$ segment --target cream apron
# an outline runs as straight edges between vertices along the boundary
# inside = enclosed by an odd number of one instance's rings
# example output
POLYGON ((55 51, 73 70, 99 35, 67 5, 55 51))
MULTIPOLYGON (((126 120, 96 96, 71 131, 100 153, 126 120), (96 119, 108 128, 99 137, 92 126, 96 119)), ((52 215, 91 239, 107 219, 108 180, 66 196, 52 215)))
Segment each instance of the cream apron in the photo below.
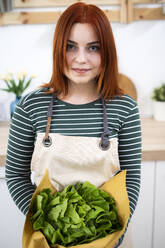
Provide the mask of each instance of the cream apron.
MULTIPOLYGON (((31 165, 31 170, 34 174, 34 183, 38 186, 47 168, 48 169, 51 183, 58 191, 60 191, 69 184, 75 184, 79 181, 81 182, 88 181, 95 185, 99 187, 107 181, 117 173, 120 169, 118 154, 118 142, 117 138, 113 138, 109 139, 110 133, 108 126, 106 111, 106 105, 104 100, 102 98, 103 114, 103 125, 104 129, 102 134, 100 138, 95 137, 65 136, 60 134, 54 133, 49 132, 51 123, 52 111, 55 98, 55 95, 53 95, 49 107, 47 115, 48 119, 45 133, 38 133, 33 154, 31 165)), ((119 247, 124 248, 132 248, 131 244, 123 246, 123 244, 119 247)), ((125 237, 126 241, 128 240, 128 237, 125 237)), ((125 236, 127 236, 128 231, 125 236)))

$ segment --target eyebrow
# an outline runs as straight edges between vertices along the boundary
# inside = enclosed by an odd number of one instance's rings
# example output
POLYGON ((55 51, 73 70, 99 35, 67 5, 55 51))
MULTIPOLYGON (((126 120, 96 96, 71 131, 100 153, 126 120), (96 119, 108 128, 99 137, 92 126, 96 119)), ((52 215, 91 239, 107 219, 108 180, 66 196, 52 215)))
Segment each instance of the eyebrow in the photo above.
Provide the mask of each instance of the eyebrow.
MULTIPOLYGON (((100 42, 98 41, 95 41, 87 43, 87 45, 100 44, 100 42)), ((69 42, 73 44, 79 44, 77 42, 70 40, 66 40, 69 42)))

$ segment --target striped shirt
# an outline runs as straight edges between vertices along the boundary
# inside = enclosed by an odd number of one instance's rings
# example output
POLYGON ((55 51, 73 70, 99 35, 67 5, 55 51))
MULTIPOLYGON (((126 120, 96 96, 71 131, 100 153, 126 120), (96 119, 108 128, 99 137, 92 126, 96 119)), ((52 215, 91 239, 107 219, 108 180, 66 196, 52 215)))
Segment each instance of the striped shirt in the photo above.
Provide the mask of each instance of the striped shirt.
MULTIPOLYGON (((6 179, 9 191, 15 203, 22 212, 26 215, 29 207, 30 201, 35 189, 35 185, 31 181, 31 172, 30 167, 32 155, 34 149, 37 133, 44 133, 46 128, 47 116, 48 107, 52 96, 44 93, 44 89, 38 89, 28 94, 21 99, 17 105, 15 112, 12 119, 10 128, 6 164, 6 179)), ((135 209, 139 195, 140 183, 141 153, 141 126, 137 102, 127 95, 122 95, 122 97, 116 96, 113 100, 106 103, 107 117, 110 132, 111 130, 110 138, 114 137, 118 137, 118 146, 119 158, 121 170, 127 169, 126 183, 130 205, 131 217, 135 209)), ((101 98, 86 104, 71 104, 63 101, 57 98, 54 103, 53 108, 53 114, 50 132, 59 133, 63 135, 94 137, 100 137, 103 131, 103 112, 101 98)))

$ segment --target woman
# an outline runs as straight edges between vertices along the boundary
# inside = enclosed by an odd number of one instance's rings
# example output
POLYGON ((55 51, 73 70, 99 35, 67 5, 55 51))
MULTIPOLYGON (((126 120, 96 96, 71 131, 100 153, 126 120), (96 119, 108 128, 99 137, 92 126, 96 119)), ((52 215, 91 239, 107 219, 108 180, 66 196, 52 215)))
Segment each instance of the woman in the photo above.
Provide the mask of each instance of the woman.
MULTIPOLYGON (((53 44, 53 70, 50 82, 23 97, 18 104, 11 122, 6 165, 6 178, 8 187, 12 197, 19 208, 26 216, 31 198, 45 171, 48 167, 52 184, 59 190, 69 184, 87 180, 94 184, 98 187, 119 171, 127 169, 127 178, 126 183, 130 204, 131 218, 137 203, 140 185, 141 147, 141 128, 137 103, 130 97, 122 93, 118 85, 118 68, 115 44, 111 27, 107 18, 102 10, 95 6, 83 3, 76 3, 67 8, 57 22, 53 44), (34 185, 31 181, 31 171, 35 172, 34 185)), ((117 248, 122 243, 123 237, 118 241, 117 248)))

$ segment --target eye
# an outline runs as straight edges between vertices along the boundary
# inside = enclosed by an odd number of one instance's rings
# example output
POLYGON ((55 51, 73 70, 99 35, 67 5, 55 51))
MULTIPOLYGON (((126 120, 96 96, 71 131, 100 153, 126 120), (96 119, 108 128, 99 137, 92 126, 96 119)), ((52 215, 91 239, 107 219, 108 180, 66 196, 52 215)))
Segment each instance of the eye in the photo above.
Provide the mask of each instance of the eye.
POLYGON ((76 46, 71 44, 67 44, 66 50, 69 51, 77 49, 76 48, 76 46))
POLYGON ((95 45, 93 45, 89 47, 89 51, 93 52, 101 50, 100 49, 100 47, 95 45))

